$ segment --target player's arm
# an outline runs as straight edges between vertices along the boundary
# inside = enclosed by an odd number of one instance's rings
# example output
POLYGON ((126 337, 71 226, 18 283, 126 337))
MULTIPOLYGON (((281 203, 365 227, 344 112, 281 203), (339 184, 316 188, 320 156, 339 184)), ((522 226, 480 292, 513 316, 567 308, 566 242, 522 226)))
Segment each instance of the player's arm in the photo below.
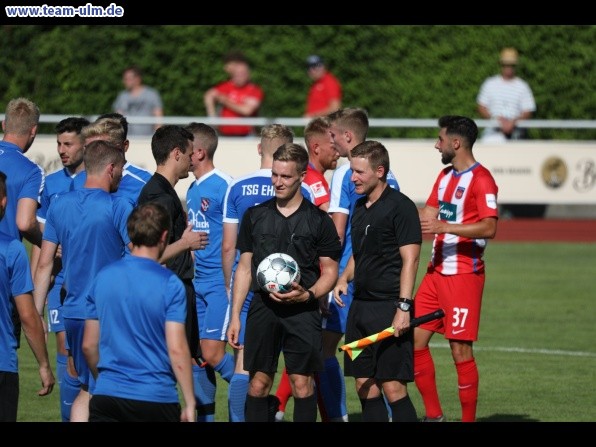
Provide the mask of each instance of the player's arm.
POLYGON ((35 307, 39 315, 43 318, 46 298, 49 290, 56 252, 58 247, 56 243, 47 240, 43 240, 37 265, 34 275, 34 290, 33 294, 35 307))
POLYGON ((208 243, 208 235, 204 232, 196 232, 192 231, 192 224, 189 224, 182 235, 181 238, 167 246, 158 262, 162 264, 176 256, 187 250, 192 250, 192 251, 204 248, 204 245, 208 243))
POLYGON ((329 208, 330 204, 330 201, 325 201, 327 202, 324 202, 317 206, 321 209, 321 210, 327 212, 329 208))
POLYGON ((314 285, 310 287, 316 298, 319 299, 323 298, 328 299, 328 294, 334 287, 337 281, 339 269, 337 261, 329 257, 320 257, 319 260, 321 271, 320 276, 314 285))
POLYGON ((13 297, 19 317, 22 324, 23 332, 39 366, 39 373, 42 384, 42 389, 38 391, 38 396, 44 396, 51 393, 55 383, 55 379, 52 372, 46 345, 44 328, 35 306, 31 293, 26 293, 13 297))
POLYGON ((96 319, 86 319, 85 324, 84 335, 82 345, 82 349, 87 363, 94 378, 97 378, 98 374, 97 366, 99 359, 99 340, 100 332, 99 321, 96 319))
POLYGON ((240 348, 239 342, 240 324, 240 314, 250 288, 252 281, 251 266, 253 253, 251 252, 242 252, 234 277, 232 299, 232 305, 230 321, 227 333, 229 344, 236 349, 240 348))
POLYGON ((344 245, 345 233, 346 227, 348 220, 349 215, 341 212, 335 212, 330 215, 336 228, 336 230, 339 236, 340 242, 342 246, 344 245))
POLYGON ((185 403, 181 417, 182 421, 187 422, 195 422, 195 398, 193 384, 192 366, 190 352, 185 333, 185 327, 183 323, 171 321, 166 321, 165 331, 166 333, 166 343, 171 364, 182 394, 185 403))
POLYGON ((339 306, 344 307, 345 305, 341 297, 342 294, 347 294, 348 288, 348 283, 353 280, 354 276, 355 262, 352 254, 349 259, 347 264, 342 273, 337 280, 336 284, 333 290, 333 294, 334 300, 339 306))
POLYGON ((230 289, 233 265, 236 257, 236 244, 237 240, 238 224, 224 222, 223 225, 222 250, 222 264, 225 287, 229 294, 231 290, 230 289))
POLYGON ((474 239, 491 239, 495 237, 497 228, 497 221, 496 217, 487 217, 477 222, 464 224, 453 224, 433 218, 425 219, 421 219, 421 228, 423 234, 440 234, 447 233, 463 237, 474 239))
POLYGON ((20 198, 17 203, 16 222, 17 226, 22 235, 32 244, 41 248, 42 236, 42 231, 36 216, 36 212, 38 207, 38 202, 30 198, 20 198))
MULTIPOLYGON (((398 298, 407 298, 412 299, 420 258, 421 244, 409 244, 400 247, 399 252, 402 259, 402 269, 400 275, 400 293, 398 298)), ((396 332, 396 336, 400 335, 409 328, 410 320, 410 313, 397 309, 392 324, 396 332)))

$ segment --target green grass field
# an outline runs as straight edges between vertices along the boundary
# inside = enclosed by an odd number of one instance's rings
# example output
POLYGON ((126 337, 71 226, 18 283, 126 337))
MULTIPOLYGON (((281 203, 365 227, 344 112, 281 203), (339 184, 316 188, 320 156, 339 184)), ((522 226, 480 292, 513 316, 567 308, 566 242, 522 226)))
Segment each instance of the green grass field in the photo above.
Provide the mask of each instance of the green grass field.
MULTIPOLYGON (((596 422, 596 403, 594 396, 596 381, 596 305, 593 286, 596 275, 596 243, 513 243, 491 242, 486 252, 487 272, 479 340, 474 345, 480 376, 480 392, 477 414, 479 422, 596 422)), ((20 353, 20 399, 18 421, 59 421, 59 395, 57 387, 50 396, 43 398, 37 396, 39 381, 34 360, 24 337, 20 353)), ((455 371, 446 340, 436 335, 430 344, 436 364, 438 385, 444 411, 449 421, 460 421, 460 414, 455 371)), ((227 384, 218 377, 217 421, 227 422, 227 384)), ((360 405, 354 391, 353 378, 346 378, 350 421, 360 421, 360 405)), ((419 416, 423 416, 423 405, 413 382, 408 388, 419 416)), ((425 241, 419 275, 420 280, 430 252, 430 243, 425 241)), ((53 335, 50 335, 50 356, 54 359, 53 335)), ((286 419, 291 421, 292 403, 290 399, 286 419)))

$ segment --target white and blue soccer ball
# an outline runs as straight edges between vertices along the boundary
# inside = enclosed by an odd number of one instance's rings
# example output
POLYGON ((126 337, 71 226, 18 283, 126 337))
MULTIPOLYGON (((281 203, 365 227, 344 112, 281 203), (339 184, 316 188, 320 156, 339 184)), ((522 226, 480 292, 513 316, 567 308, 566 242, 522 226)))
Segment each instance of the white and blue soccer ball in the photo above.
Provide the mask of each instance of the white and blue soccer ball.
POLYGON ((257 268, 256 276, 258 284, 263 291, 268 292, 286 292, 291 290, 292 286, 292 282, 300 282, 300 270, 298 264, 290 255, 283 253, 272 253, 261 261, 257 268))

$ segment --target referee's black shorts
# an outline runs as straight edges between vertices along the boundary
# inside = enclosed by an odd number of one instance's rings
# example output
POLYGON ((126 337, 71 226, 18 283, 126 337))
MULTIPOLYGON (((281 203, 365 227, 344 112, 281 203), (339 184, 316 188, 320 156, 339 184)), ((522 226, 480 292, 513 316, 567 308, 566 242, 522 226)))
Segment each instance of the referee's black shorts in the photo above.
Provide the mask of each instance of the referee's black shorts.
POLYGON ((260 293, 255 293, 250 305, 247 317, 244 353, 244 368, 250 372, 258 371, 274 374, 277 370, 280 351, 283 351, 286 369, 289 374, 296 374, 309 375, 316 372, 323 371, 324 367, 322 353, 322 319, 317 302, 292 304, 280 304, 273 301, 267 296, 263 297, 260 293))
MULTIPOLYGON (((411 330, 399 337, 390 337, 365 347, 359 356, 352 360, 345 352, 344 363, 344 375, 359 378, 373 378, 377 380, 398 380, 406 382, 412 382, 414 378, 413 363, 413 331, 411 330)), ((370 301, 354 299, 351 304, 348 314, 345 341, 347 343, 369 336, 390 327, 396 312, 395 301, 391 300, 379 301, 370 301)))

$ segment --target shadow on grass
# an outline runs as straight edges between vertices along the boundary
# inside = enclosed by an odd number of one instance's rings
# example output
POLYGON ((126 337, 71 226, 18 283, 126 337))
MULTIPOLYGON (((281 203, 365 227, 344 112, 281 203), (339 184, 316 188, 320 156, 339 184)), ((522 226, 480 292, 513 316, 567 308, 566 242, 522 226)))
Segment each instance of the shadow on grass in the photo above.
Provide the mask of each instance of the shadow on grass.
MULTIPOLYGON (((535 422, 540 422, 540 419, 532 418, 527 415, 523 414, 510 414, 496 413, 486 417, 478 418, 476 422, 524 422, 528 423, 535 422)), ((350 412, 349 415, 349 422, 361 422, 361 412, 350 412)), ((452 420, 449 422, 462 422, 459 420, 452 420)))
POLYGON ((506 414, 498 413, 486 417, 478 418, 476 422, 540 422, 540 419, 532 418, 527 415, 521 414, 506 414))

